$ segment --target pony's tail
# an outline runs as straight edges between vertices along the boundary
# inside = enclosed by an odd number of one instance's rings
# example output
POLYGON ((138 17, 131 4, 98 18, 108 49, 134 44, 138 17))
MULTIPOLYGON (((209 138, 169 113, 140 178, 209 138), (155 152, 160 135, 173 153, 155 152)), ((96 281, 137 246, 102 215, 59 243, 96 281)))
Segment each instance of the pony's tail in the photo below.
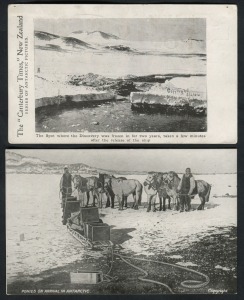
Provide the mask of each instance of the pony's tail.
POLYGON ((211 189, 211 185, 208 185, 209 188, 207 193, 205 197, 205 202, 208 202, 209 200, 211 189))
POLYGON ((138 201, 138 205, 141 205, 142 197, 143 187, 141 183, 140 184, 140 188, 138 192, 139 194, 138 201))

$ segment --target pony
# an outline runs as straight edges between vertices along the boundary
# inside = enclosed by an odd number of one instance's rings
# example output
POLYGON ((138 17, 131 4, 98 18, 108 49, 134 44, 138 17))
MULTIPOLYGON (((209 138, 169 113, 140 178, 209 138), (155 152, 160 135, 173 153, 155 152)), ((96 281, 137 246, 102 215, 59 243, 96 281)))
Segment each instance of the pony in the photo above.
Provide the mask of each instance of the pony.
POLYGON ((163 188, 172 201, 173 209, 174 210, 179 210, 179 197, 177 189, 181 180, 177 173, 173 172, 175 171, 171 171, 159 175, 157 179, 159 183, 159 187, 162 189, 163 188))
POLYGON ((133 207, 134 209, 138 209, 138 205, 142 204, 141 203, 142 191, 142 186, 140 182, 138 180, 134 179, 127 179, 115 178, 114 176, 106 175, 104 178, 104 185, 105 189, 111 189, 114 194, 118 199, 119 203, 119 210, 123 210, 125 198, 127 203, 127 197, 131 194, 133 195, 134 201, 133 207))
MULTIPOLYGON (((150 172, 145 182, 144 181, 144 186, 145 190, 148 195, 148 207, 147 211, 151 211, 151 202, 153 203, 154 209, 152 210, 156 211, 155 205, 156 197, 157 192, 160 200, 160 211, 162 208, 162 198, 163 200, 163 210, 165 210, 165 202, 168 196, 170 198, 169 203, 169 210, 171 201, 172 200, 174 210, 179 210, 180 204, 183 206, 182 200, 185 195, 179 194, 178 189, 181 180, 176 172, 171 171, 163 173, 157 172, 150 172)), ((203 180, 196 180, 195 182, 196 186, 193 192, 193 195, 190 196, 190 199, 195 197, 197 195, 199 196, 201 203, 197 209, 202 210, 204 209, 205 203, 209 201, 209 199, 211 188, 210 184, 203 180)), ((190 208, 190 202, 188 205, 188 211, 190 208)))
MULTIPOLYGON (((164 186, 166 186, 166 190, 168 195, 170 195, 171 194, 173 198, 177 199, 176 203, 177 205, 177 209, 179 209, 179 199, 180 197, 181 211, 184 209, 183 197, 187 195, 185 195, 178 193, 178 187, 180 182, 180 178, 179 177, 175 172, 171 171, 163 178, 164 186)), ((204 210, 205 203, 209 201, 210 194, 211 190, 211 185, 205 181, 203 180, 195 180, 195 187, 193 191, 193 194, 189 196, 189 201, 188 205, 187 210, 190 210, 191 204, 191 199, 195 197, 197 194, 199 197, 201 202, 197 209, 198 210, 204 210)))
POLYGON ((158 193, 160 205, 159 210, 159 211, 163 210, 164 212, 166 209, 166 199, 168 199, 168 208, 171 209, 171 199, 169 195, 167 193, 166 189, 167 188, 162 185, 162 179, 165 173, 153 172, 149 172, 147 177, 143 184, 144 185, 144 189, 147 195, 147 201, 148 205, 147 208, 147 212, 151 211, 151 207, 153 204, 153 212, 156 212, 156 197, 158 193), (163 202, 163 207, 162 205, 163 202))
POLYGON ((81 205, 84 206, 89 206, 90 195, 91 193, 92 197, 93 206, 96 206, 95 201, 97 200, 99 208, 100 207, 102 207, 102 199, 101 195, 102 189, 102 185, 98 178, 94 176, 84 178, 79 175, 74 175, 73 179, 74 187, 82 196, 81 205), (85 205, 84 200, 84 198, 83 197, 85 193, 86 194, 86 198, 87 200, 85 205))
MULTIPOLYGON (((113 191, 110 186, 106 185, 106 189, 105 187, 104 180, 105 178, 110 176, 110 175, 103 173, 99 173, 99 179, 103 186, 103 190, 107 197, 106 205, 105 208, 109 207, 114 208, 114 205, 115 195, 113 191)), ((127 207, 127 200, 128 196, 123 195, 124 207, 127 207)), ((117 178, 118 179, 123 180, 127 180, 127 178, 125 177, 117 177, 117 178)), ((113 175, 111 176, 114 178, 116 178, 115 176, 113 175)))

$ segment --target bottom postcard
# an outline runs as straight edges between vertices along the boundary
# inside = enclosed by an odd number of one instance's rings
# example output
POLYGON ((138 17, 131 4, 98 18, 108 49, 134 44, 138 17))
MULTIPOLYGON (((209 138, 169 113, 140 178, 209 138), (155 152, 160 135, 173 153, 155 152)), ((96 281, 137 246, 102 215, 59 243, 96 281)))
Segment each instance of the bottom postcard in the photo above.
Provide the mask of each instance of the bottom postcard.
POLYGON ((237 293, 237 151, 232 149, 198 150, 174 150, 170 149, 156 150, 91 150, 6 150, 6 264, 7 294, 45 295, 88 294, 108 295, 113 294, 233 294, 237 293))

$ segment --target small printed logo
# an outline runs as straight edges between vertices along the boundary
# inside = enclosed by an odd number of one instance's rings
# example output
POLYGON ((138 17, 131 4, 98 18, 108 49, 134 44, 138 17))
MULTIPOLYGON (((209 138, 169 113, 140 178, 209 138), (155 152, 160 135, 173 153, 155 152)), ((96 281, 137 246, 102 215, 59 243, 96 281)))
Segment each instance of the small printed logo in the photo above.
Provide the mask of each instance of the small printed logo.
POLYGON ((222 294, 227 293, 227 290, 225 289, 214 289, 210 288, 209 290, 208 288, 208 292, 214 294, 222 294))

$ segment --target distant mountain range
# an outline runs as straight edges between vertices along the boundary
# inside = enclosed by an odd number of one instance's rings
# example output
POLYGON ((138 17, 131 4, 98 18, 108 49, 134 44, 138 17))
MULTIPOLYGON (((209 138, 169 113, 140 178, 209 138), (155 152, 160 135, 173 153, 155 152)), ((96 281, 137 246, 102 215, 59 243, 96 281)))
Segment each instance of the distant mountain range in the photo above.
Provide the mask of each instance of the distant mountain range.
POLYGON ((105 41, 117 40, 121 39, 117 36, 100 31, 87 32, 83 31, 73 31, 70 35, 66 36, 61 36, 42 31, 34 31, 35 39, 35 48, 43 50, 60 51, 82 50, 87 49, 98 49, 102 48, 96 44, 103 44, 107 45, 105 41), (94 44, 95 45, 91 45, 91 43, 94 44))
POLYGON ((90 49, 94 49, 90 44, 74 37, 68 36, 69 37, 64 37, 48 33, 49 32, 35 31, 35 47, 38 49, 45 50, 58 51, 79 50, 90 49))
MULTIPOLYGON (((9 174, 62 174, 65 164, 53 163, 42 160, 37 158, 24 156, 10 151, 6 151, 6 173, 9 174)), ((115 175, 146 175, 149 171, 122 171, 106 169, 102 169, 89 166, 83 163, 76 163, 74 164, 68 164, 69 169, 72 174, 80 174, 97 175, 100 173, 115 175)), ((194 175, 211 175, 216 173, 196 173, 195 171, 194 175)), ((182 175, 183 174, 177 171, 178 175, 182 175)), ((235 174, 233 173, 222 173, 225 174, 235 174)))
MULTIPOLYGON (((44 174, 62 174, 65 164, 53 163, 42 160, 32 157, 27 157, 7 150, 6 155, 6 172, 9 173, 44 174)), ((81 174, 98 175, 99 173, 128 175, 131 174, 145 174, 148 172, 127 172, 112 170, 106 170, 92 167, 82 163, 78 163, 74 164, 68 164, 71 173, 74 174, 78 173, 81 174)))
POLYGON ((80 31, 76 31, 72 32, 72 34, 78 36, 76 35, 80 35, 80 37, 86 37, 84 36, 95 37, 97 39, 101 38, 105 39, 109 40, 107 39, 113 39, 117 40, 121 39, 117 36, 112 34, 110 34, 100 31, 93 31, 91 32, 79 30, 80 31))

